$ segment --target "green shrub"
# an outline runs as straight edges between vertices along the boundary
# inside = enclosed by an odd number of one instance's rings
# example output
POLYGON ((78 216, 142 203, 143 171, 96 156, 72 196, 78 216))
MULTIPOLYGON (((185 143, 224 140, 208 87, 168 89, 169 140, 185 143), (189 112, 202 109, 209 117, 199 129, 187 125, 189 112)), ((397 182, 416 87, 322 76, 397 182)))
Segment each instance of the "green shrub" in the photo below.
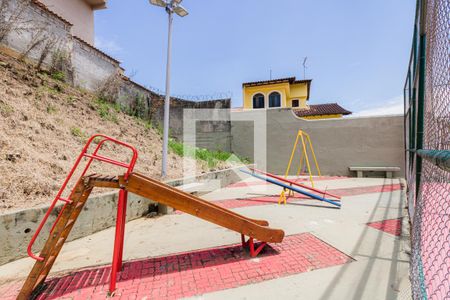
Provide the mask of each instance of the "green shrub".
POLYGON ((0 100, 0 114, 4 117, 8 117, 14 112, 14 108, 10 105, 7 103, 0 100))
POLYGON ((146 116, 147 112, 146 106, 145 103, 145 97, 142 95, 136 95, 134 99, 134 102, 129 106, 122 107, 122 111, 128 115, 141 119, 142 119, 146 116))
POLYGON ((153 126, 150 120, 146 120, 148 121, 144 121, 144 127, 146 130, 147 131, 151 130, 153 127, 153 126))
POLYGON ((249 160, 244 158, 238 157, 229 152, 221 151, 213 151, 206 149, 199 148, 190 146, 184 146, 184 144, 177 141, 173 139, 169 139, 168 145, 170 150, 174 153, 180 156, 185 156, 197 159, 206 162, 209 168, 213 168, 217 166, 219 162, 223 161, 227 161, 237 163, 249 163, 249 160))
POLYGON ((158 123, 155 129, 158 134, 162 137, 163 135, 163 128, 161 124, 159 123, 158 123))
POLYGON ((94 138, 93 141, 94 144, 99 144, 103 139, 103 137, 98 136, 94 138))
POLYGON ((84 138, 84 134, 80 128, 76 127, 73 127, 69 130, 71 130, 71 134, 76 137, 80 138, 84 138))
POLYGON ((94 108, 95 108, 99 115, 103 120, 111 121, 117 124, 118 124, 117 109, 117 105, 109 103, 101 98, 98 98, 95 102, 94 108))
POLYGON ((46 109, 47 113, 52 114, 56 112, 57 112, 57 108, 54 106, 50 104, 51 105, 48 105, 46 109))
POLYGON ((168 145, 170 150, 176 154, 180 156, 184 156, 184 153, 183 144, 179 143, 172 139, 169 139, 169 141, 168 145))
POLYGON ((57 72, 52 73, 51 76, 53 79, 63 82, 65 82, 66 78, 66 77, 65 73, 64 73, 60 71, 55 71, 57 72))
POLYGON ((59 49, 53 53, 50 66, 50 75, 53 79, 58 81, 71 83, 73 80, 73 68, 69 52, 59 49))
POLYGON ((112 104, 113 109, 118 113, 122 112, 122 108, 120 104, 116 103, 112 104))

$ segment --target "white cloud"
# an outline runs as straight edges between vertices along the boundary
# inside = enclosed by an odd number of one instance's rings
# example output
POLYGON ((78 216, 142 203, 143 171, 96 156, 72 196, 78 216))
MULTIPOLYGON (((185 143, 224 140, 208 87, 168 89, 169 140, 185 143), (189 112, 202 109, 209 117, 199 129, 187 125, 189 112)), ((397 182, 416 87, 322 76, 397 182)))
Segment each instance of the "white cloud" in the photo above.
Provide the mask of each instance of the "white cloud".
POLYGON ((403 96, 399 96, 392 98, 385 102, 385 104, 379 106, 366 109, 353 113, 352 116, 362 117, 363 116, 375 116, 390 115, 403 114, 404 112, 404 103, 403 96))
POLYGON ((106 38, 96 36, 95 39, 95 46, 105 52, 114 54, 122 51, 122 47, 114 40, 110 39, 104 39, 106 38))

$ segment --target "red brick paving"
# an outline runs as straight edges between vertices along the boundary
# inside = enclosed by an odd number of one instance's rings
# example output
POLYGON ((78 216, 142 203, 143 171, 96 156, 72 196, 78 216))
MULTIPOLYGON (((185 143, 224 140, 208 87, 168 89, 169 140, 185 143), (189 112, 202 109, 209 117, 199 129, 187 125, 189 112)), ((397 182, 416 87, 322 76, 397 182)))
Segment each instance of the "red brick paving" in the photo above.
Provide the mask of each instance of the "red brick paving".
POLYGON ((347 188, 333 189, 327 190, 331 193, 335 194, 339 196, 352 196, 366 194, 374 193, 391 192, 404 189, 402 188, 404 187, 400 184, 386 184, 382 185, 372 186, 359 187, 347 188))
POLYGON ((401 225, 402 219, 400 218, 398 219, 391 219, 380 221, 375 222, 367 223, 367 225, 374 228, 385 232, 396 236, 400 236, 401 232, 402 224, 401 225))
MULTIPOLYGON (((229 209, 233 209, 243 207, 255 206, 272 205, 278 203, 279 195, 272 195, 270 196, 260 197, 256 197, 241 199, 228 199, 224 200, 210 201, 222 207, 229 209)), ((388 185, 383 185, 364 187, 348 188, 332 189, 326 190, 329 192, 336 195, 341 196, 353 196, 365 194, 386 192, 390 192, 403 189, 400 184, 386 184, 388 185)), ((295 197, 290 197, 290 202, 295 202, 299 200, 306 200, 311 198, 302 195, 296 194, 295 197)), ((175 214, 184 214, 180 211, 176 211, 175 214)))
MULTIPOLYGON (((145 297, 163 299, 174 299, 193 296, 241 286, 318 269, 347 263, 353 261, 350 257, 317 238, 308 232, 285 237, 283 243, 267 245, 257 258, 251 259, 248 254, 243 252, 241 245, 230 245, 219 248, 199 250, 168 256, 134 261, 125 263, 117 284, 116 298, 125 299, 141 299, 145 297)), ((53 299, 60 298, 83 299, 105 299, 108 287, 110 270, 109 266, 91 269, 81 270, 65 276, 49 279, 45 290, 39 295, 38 299, 53 299)), ((7 298, 14 299, 20 286, 16 283, 0 289, 0 295, 7 298)))

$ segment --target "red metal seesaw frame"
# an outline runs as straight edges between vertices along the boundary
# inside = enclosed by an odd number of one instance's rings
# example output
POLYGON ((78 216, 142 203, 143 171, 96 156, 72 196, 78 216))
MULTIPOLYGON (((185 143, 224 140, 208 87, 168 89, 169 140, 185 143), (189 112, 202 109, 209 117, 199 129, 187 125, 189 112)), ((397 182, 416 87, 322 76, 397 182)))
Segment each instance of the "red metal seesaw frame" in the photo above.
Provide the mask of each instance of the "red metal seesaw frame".
POLYGON ((244 249, 248 246, 249 247, 250 255, 251 257, 255 257, 260 253, 267 243, 265 242, 261 242, 259 246, 255 249, 254 240, 252 237, 249 237, 249 238, 246 242, 245 237, 242 233, 241 235, 241 239, 242 243, 243 250, 244 249))
MULTIPOLYGON (((75 190, 71 190, 69 198, 63 198, 62 196, 68 184, 83 158, 89 159, 79 178, 85 176, 94 159, 114 165, 127 168, 123 178, 127 179, 130 174, 133 170, 138 157, 136 148, 128 144, 104 135, 98 134, 92 136, 85 145, 60 189, 55 197, 33 236, 28 246, 27 251, 28 255, 32 258, 42 262, 44 258, 32 252, 32 248, 43 227, 58 201, 62 201, 65 203, 54 223, 50 231, 50 234, 54 229, 55 225, 60 218, 68 203, 72 203, 71 198, 75 190), (98 154, 103 144, 108 141, 118 145, 122 146, 131 150, 132 154, 129 164, 119 161, 98 154), (88 154, 87 152, 95 138, 101 138, 92 154, 88 154)), ((120 188, 119 193, 117 212, 114 247, 109 291, 112 293, 115 289, 117 273, 122 266, 124 235, 126 217, 127 199, 128 193, 124 188, 120 188)))

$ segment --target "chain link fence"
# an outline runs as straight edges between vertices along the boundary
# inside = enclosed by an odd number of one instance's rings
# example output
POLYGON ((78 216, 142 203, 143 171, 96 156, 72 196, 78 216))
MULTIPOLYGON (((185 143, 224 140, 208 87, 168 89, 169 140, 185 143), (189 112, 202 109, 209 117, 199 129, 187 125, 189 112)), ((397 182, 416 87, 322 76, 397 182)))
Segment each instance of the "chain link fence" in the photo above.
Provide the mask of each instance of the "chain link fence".
POLYGON ((450 0, 418 0, 411 58, 405 85, 405 142, 408 191, 408 204, 412 225, 411 281, 414 299, 450 299, 450 0))

